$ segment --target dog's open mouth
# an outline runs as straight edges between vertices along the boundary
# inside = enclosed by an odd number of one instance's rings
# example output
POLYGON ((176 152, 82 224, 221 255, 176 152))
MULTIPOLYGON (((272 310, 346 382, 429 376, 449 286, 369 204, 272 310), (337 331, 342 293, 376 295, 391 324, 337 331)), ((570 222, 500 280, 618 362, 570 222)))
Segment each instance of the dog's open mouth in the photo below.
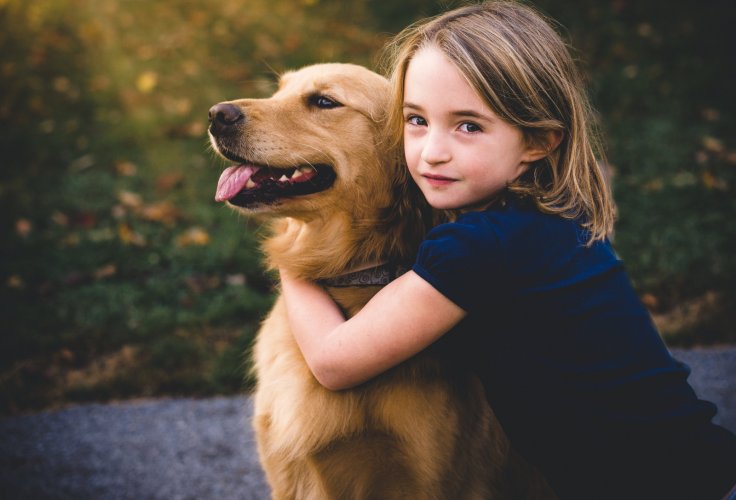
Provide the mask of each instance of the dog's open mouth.
POLYGON ((246 163, 239 165, 234 165, 224 170, 218 182, 215 200, 219 202, 227 201, 236 206, 247 207, 257 204, 268 204, 283 198, 306 195, 322 191, 330 187, 336 178, 334 170, 327 165, 320 164, 299 166, 288 168, 276 168, 261 166, 250 163, 246 163))

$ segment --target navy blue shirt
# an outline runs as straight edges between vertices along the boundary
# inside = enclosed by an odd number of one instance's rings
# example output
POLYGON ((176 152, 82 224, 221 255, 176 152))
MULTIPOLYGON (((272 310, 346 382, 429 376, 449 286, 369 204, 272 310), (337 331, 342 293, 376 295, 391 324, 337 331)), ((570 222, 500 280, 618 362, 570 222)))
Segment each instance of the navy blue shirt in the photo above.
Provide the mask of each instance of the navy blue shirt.
POLYGON ((454 222, 434 227, 422 244, 412 270, 468 313, 465 319, 435 346, 454 356, 462 366, 472 366, 482 380, 490 403, 515 448, 540 469, 561 498, 721 498, 736 481, 736 436, 711 422, 716 410, 713 404, 698 399, 687 381, 689 367, 673 359, 633 289, 623 267, 608 240, 586 247, 587 235, 576 221, 542 213, 512 197, 507 206, 463 214, 454 222))

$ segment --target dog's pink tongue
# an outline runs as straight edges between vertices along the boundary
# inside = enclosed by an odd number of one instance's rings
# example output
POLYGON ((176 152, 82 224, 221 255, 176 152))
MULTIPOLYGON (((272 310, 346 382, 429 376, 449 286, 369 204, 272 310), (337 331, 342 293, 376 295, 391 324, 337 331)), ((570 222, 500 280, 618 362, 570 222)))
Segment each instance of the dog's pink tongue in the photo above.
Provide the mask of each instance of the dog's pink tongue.
POLYGON ((243 164, 229 167, 223 171, 219 179, 215 197, 215 201, 219 202, 229 200, 242 190, 249 179, 259 168, 251 164, 243 164))

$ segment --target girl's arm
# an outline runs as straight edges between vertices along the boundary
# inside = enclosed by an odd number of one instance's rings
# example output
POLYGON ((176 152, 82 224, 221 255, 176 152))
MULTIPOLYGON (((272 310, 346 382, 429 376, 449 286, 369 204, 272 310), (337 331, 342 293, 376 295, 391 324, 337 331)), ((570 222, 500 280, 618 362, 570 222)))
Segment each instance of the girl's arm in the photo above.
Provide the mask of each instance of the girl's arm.
POLYGON ((431 344, 465 317, 465 311, 448 299, 415 273, 410 271, 379 291, 358 314, 346 321, 336 304, 324 289, 314 283, 290 278, 285 272, 281 273, 282 294, 285 300, 292 332, 312 373, 321 384, 331 390, 346 389, 362 383, 409 358, 431 344))

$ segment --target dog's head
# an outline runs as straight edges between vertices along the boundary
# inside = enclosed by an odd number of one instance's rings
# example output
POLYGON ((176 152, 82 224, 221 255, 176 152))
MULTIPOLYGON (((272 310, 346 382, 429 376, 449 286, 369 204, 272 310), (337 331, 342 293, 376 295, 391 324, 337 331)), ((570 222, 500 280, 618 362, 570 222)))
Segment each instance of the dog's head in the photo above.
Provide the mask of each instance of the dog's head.
POLYGON ((388 101, 389 85, 386 79, 368 69, 350 64, 318 64, 287 73, 281 77, 278 89, 269 99, 244 99, 219 103, 210 109, 209 137, 217 153, 236 163, 221 174, 216 193, 216 201, 225 201, 247 212, 301 218, 311 218, 327 209, 332 212, 336 209, 353 210, 358 206, 385 207, 389 202, 391 187, 395 182, 398 168, 395 152, 388 151, 382 139, 382 121, 388 101))

